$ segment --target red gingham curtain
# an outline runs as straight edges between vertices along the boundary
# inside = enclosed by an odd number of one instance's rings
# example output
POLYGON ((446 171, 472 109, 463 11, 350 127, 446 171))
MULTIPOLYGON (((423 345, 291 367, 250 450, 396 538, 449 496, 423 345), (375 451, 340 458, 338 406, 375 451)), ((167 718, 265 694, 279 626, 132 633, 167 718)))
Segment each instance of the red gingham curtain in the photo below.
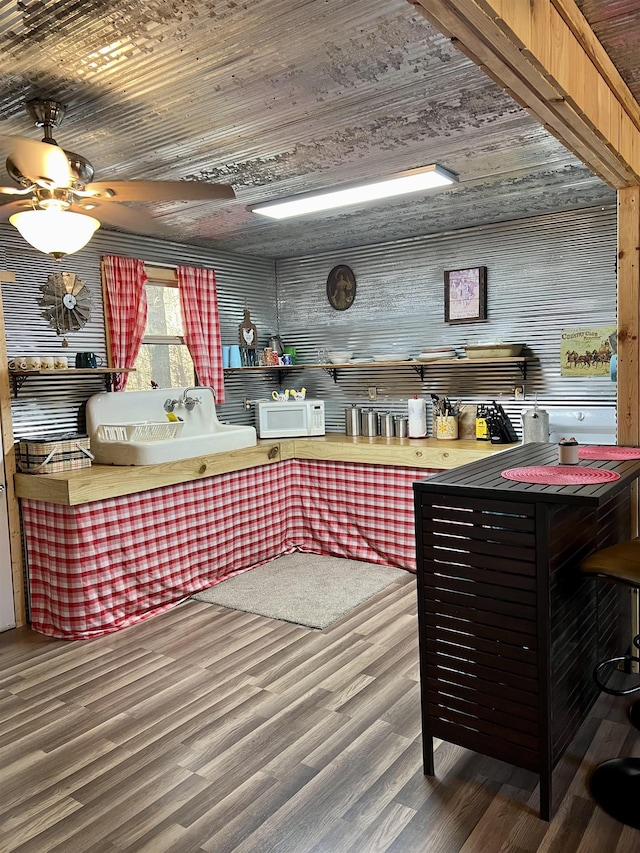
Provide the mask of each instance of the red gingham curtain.
POLYGON ((221 345, 215 274, 213 270, 200 268, 179 266, 177 270, 185 340, 194 363, 199 382, 215 389, 217 403, 224 403, 224 378, 221 354, 221 345))
MULTIPOLYGON (((147 279, 143 261, 119 256, 103 256, 103 263, 106 297, 105 308, 110 338, 113 367, 133 368, 144 336, 147 316, 147 304, 145 286, 147 279)), ((114 386, 116 391, 123 391, 127 383, 128 374, 116 374, 114 386)))

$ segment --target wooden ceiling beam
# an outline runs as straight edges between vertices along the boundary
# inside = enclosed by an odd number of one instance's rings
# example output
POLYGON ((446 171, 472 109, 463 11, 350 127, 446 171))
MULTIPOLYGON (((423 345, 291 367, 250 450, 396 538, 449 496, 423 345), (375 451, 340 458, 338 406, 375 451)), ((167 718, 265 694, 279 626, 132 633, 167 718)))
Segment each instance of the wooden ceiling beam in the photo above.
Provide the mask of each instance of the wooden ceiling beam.
POLYGON ((408 0, 428 19, 538 120, 596 174, 616 190, 640 184, 640 108, 575 4, 571 0, 414 0, 408 0))

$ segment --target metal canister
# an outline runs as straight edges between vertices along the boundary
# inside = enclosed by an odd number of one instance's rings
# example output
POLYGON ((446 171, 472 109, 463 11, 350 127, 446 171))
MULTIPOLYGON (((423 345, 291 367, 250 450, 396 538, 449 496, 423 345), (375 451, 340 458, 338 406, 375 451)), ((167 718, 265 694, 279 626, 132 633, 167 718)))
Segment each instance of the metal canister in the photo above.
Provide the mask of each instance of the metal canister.
POLYGON ((357 436, 361 434, 361 409, 353 405, 352 407, 345 409, 345 427, 346 435, 350 435, 357 436))
POLYGON ((376 413, 373 409, 367 408, 363 408, 361 411, 361 434, 364 436, 374 436, 377 434, 376 413))
POLYGON ((387 411, 378 413, 378 433, 383 436, 389 437, 393 437, 394 433, 394 419, 390 411, 387 411))
POLYGON ((408 418, 401 416, 395 416, 394 419, 394 432, 396 437, 406 437, 408 432, 408 418))
POLYGON ((284 346, 280 335, 275 334, 269 337, 269 346, 280 358, 284 353, 284 346))
POLYGON ((523 436, 523 443, 538 442, 549 442, 549 415, 546 410, 538 409, 536 404, 532 410, 523 410, 522 414, 523 436))

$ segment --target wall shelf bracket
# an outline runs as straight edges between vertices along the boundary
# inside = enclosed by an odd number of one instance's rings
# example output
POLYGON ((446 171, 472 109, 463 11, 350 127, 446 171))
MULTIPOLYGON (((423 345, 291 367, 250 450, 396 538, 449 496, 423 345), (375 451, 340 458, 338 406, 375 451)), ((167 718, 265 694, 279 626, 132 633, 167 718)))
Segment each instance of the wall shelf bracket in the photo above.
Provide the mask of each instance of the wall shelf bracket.
POLYGON ((38 369, 30 371, 9 370, 9 374, 14 398, 17 398, 19 391, 27 380, 31 377, 60 380, 82 378, 94 378, 98 375, 102 375, 106 391, 112 391, 115 386, 116 375, 123 373, 132 373, 133 369, 94 368, 80 369, 69 368, 67 369, 38 369))
POLYGON ((323 370, 330 375, 333 380, 334 384, 338 383, 337 382, 338 371, 337 368, 333 367, 323 367, 323 370))
POLYGON ((19 392, 22 387, 26 381, 28 377, 25 375, 20 375, 12 374, 10 375, 13 391, 13 396, 17 398, 19 392))

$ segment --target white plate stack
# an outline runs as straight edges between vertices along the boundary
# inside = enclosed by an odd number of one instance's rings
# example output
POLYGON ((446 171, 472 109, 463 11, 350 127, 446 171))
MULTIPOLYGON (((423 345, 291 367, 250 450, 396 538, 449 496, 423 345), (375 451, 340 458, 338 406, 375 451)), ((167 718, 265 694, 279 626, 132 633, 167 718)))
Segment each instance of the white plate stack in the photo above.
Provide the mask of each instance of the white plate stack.
POLYGON ((386 354, 374 355, 372 359, 376 362, 401 362, 409 360, 409 353, 388 353, 386 354))
POLYGON ((441 359, 456 359, 456 349, 452 346, 442 346, 440 347, 428 347, 423 349, 421 353, 417 357, 417 361, 429 361, 441 359))

